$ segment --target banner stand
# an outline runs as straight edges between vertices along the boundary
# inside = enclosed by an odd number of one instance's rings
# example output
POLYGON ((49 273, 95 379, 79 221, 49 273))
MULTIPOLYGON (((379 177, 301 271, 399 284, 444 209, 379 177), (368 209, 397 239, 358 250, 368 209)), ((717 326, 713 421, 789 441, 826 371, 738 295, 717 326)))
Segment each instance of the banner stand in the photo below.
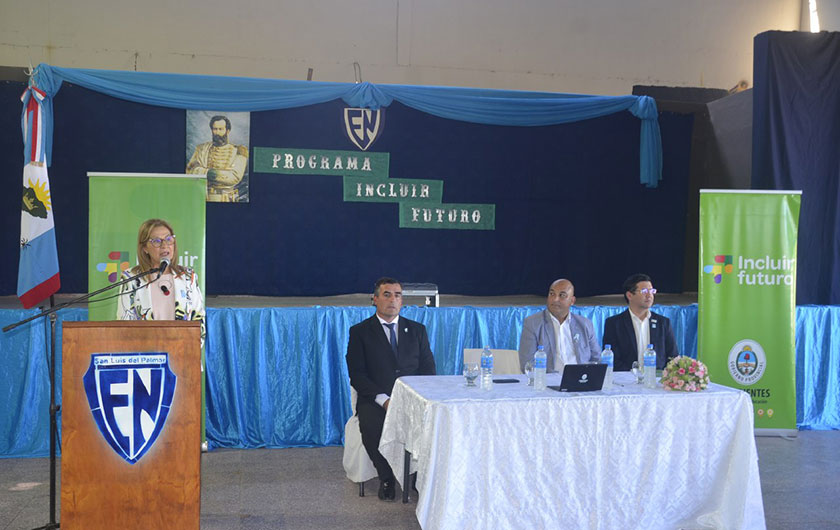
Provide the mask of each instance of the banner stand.
POLYGON ((712 381, 748 392, 753 403, 755 435, 780 437, 797 437, 796 396, 795 315, 798 225, 802 191, 761 190, 712 190, 700 189, 699 281, 698 306, 698 358, 706 364, 712 381))
POLYGON ((753 430, 755 436, 770 437, 779 437, 791 440, 795 440, 798 436, 798 430, 784 429, 771 429, 757 428, 753 430))

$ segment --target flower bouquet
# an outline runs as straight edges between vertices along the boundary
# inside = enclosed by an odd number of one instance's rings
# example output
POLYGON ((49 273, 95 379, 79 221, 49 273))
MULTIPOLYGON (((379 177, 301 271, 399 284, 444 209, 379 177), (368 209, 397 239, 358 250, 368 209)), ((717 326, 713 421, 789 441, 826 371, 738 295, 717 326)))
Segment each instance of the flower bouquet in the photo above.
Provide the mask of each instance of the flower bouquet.
POLYGON ((708 368, 701 362, 688 356, 679 356, 670 360, 666 366, 663 372, 660 380, 665 390, 673 390, 693 392, 705 389, 709 383, 708 368))

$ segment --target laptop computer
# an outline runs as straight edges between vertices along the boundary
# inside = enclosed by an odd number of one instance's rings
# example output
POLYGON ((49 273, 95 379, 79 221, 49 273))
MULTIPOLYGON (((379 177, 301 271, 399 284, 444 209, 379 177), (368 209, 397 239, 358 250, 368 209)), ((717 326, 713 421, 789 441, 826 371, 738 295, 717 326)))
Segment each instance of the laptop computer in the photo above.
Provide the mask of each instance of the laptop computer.
POLYGON ((603 383, 605 378, 607 366, 606 364, 569 364, 564 366, 561 382, 559 386, 555 385, 547 386, 551 389, 562 392, 575 392, 598 391, 602 389, 603 383))

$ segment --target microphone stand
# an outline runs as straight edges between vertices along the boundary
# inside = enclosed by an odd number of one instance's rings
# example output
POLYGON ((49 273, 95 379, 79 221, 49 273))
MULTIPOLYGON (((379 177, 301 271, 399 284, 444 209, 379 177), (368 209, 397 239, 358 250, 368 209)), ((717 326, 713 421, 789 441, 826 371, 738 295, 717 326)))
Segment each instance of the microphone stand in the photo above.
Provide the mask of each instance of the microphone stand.
POLYGON ((40 312, 35 315, 5 327, 1 331, 7 332, 31 321, 45 317, 49 317, 50 326, 45 328, 45 339, 49 328, 50 346, 49 354, 50 404, 49 412, 50 418, 50 519, 49 523, 33 530, 50 530, 60 528, 60 524, 56 520, 56 458, 57 424, 57 415, 61 406, 55 403, 55 386, 56 330, 57 312, 64 308, 87 300, 97 295, 131 282, 148 275, 156 273, 160 276, 166 267, 149 270, 122 280, 90 293, 85 294, 63 303, 56 305, 54 295, 50 295, 50 307, 47 309, 42 306, 40 312))

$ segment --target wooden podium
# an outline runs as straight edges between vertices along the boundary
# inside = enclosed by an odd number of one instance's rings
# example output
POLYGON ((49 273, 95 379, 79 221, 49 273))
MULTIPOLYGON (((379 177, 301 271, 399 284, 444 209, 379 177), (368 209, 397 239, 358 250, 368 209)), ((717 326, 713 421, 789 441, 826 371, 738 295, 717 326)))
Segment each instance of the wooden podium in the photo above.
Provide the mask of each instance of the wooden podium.
POLYGON ((116 321, 112 322, 63 322, 61 494, 61 529, 198 529, 200 521, 201 376, 200 323, 187 321, 116 321), (166 407, 166 388, 170 388, 171 406, 166 407), (168 371, 161 363, 164 358, 168 364, 168 371))

